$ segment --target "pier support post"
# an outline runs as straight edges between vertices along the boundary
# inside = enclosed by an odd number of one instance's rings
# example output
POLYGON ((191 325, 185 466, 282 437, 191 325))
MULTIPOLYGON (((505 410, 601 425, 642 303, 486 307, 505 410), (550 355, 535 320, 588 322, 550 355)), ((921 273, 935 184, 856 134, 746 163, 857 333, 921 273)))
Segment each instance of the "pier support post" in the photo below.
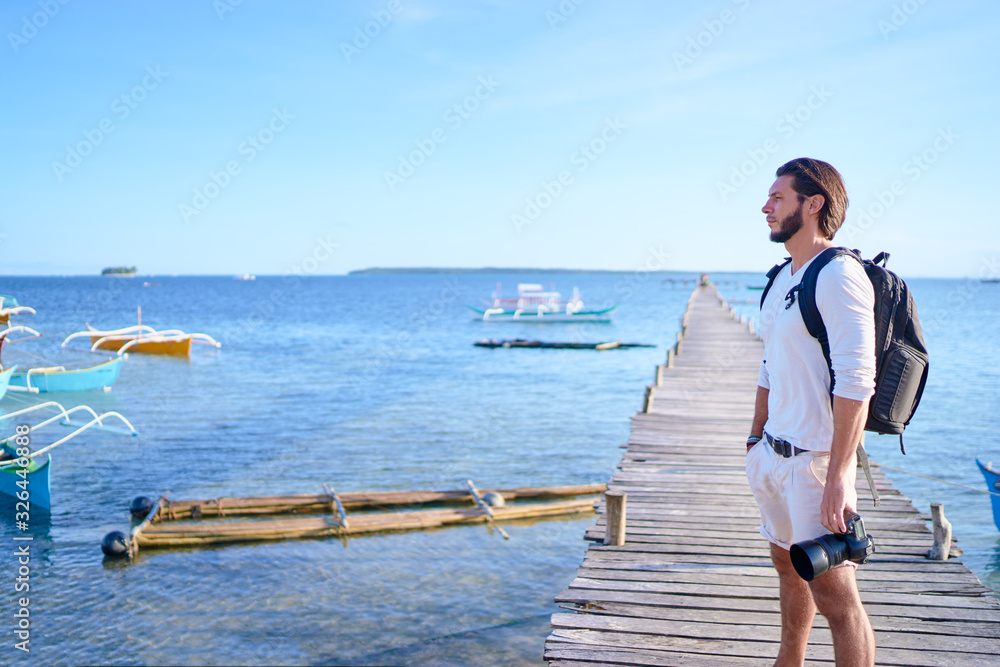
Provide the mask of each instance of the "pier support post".
POLYGON ((667 368, 674 368, 674 358, 675 354, 672 348, 667 351, 667 358, 665 366, 667 368))
POLYGON ((655 375, 655 386, 658 387, 662 386, 663 382, 663 378, 664 366, 660 365, 657 365, 655 375))
POLYGON ((951 548, 951 540, 952 528, 950 522, 945 518, 942 503, 931 503, 931 511, 934 539, 934 545, 929 551, 927 555, 928 559, 942 561, 948 560, 951 548))
POLYGON ((605 546, 621 546, 625 545, 626 529, 626 502, 627 496, 625 492, 609 490, 605 493, 606 507, 606 529, 604 542, 605 546))

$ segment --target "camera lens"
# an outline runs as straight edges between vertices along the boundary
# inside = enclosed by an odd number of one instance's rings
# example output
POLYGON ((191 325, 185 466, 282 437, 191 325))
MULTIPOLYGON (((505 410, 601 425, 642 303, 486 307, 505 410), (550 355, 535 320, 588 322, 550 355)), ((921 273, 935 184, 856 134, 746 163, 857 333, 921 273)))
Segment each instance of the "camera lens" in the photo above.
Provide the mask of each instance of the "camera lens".
POLYGON ((798 575, 805 581, 811 581, 846 560, 848 553, 848 547, 842 536, 834 535, 825 535, 817 539, 805 541, 792 545, 790 552, 791 561, 798 575))

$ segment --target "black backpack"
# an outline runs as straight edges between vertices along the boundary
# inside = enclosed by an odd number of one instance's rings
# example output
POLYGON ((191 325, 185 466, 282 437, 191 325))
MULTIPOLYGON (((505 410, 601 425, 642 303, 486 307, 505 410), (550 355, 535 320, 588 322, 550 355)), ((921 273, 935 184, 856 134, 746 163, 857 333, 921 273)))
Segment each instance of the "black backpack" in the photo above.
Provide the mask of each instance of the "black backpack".
MULTIPOLYGON (((859 251, 840 247, 831 247, 821 252, 806 269, 801 281, 786 294, 786 309, 797 299, 804 324, 811 335, 818 339, 829 368, 831 398, 835 382, 826 329, 815 302, 816 281, 822 268, 834 258, 844 255, 852 257, 862 264, 874 290, 876 365, 875 392, 869 403, 869 412, 865 430, 877 433, 900 435, 900 447, 904 454, 902 434, 917 408, 927 379, 929 358, 911 292, 903 280, 884 267, 890 255, 882 251, 872 260, 862 260, 859 251)), ((767 273, 768 281, 761 298, 761 308, 778 272, 792 260, 788 257, 784 262, 775 266, 767 273)))

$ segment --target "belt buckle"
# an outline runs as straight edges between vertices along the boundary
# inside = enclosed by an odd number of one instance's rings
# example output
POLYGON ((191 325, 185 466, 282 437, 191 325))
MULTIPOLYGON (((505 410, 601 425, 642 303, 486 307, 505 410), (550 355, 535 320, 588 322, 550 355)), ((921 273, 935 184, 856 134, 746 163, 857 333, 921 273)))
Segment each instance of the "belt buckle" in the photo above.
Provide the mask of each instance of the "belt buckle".
POLYGON ((776 439, 776 443, 780 443, 781 449, 780 455, 788 459, 791 456, 790 451, 790 444, 788 441, 781 439, 776 439))
POLYGON ((765 437, 768 441, 773 451, 784 458, 791 458, 795 453, 795 447, 788 441, 780 438, 774 437, 765 432, 765 437))
POLYGON ((778 438, 774 439, 775 444, 780 445, 780 450, 778 453, 785 458, 791 458, 794 453, 794 449, 792 445, 789 441, 778 438))

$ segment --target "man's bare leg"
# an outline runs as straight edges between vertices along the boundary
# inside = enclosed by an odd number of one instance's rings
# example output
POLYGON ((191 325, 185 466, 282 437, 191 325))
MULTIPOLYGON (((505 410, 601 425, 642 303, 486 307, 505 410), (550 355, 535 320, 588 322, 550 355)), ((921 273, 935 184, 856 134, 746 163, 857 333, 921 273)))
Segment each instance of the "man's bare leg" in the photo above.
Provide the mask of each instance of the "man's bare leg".
POLYGON ((774 667, 800 667, 804 664, 807 642, 817 608, 810 587, 795 571, 790 559, 789 551, 772 543, 770 547, 772 561, 779 576, 780 589, 780 603, 782 623, 781 636, 781 646, 774 667))
POLYGON ((856 583, 855 568, 848 566, 842 566, 830 570, 814 580, 809 584, 818 609, 827 619, 833 639, 835 659, 837 667, 873 667, 875 660, 875 645, 874 636, 868 616, 863 607, 856 583))

